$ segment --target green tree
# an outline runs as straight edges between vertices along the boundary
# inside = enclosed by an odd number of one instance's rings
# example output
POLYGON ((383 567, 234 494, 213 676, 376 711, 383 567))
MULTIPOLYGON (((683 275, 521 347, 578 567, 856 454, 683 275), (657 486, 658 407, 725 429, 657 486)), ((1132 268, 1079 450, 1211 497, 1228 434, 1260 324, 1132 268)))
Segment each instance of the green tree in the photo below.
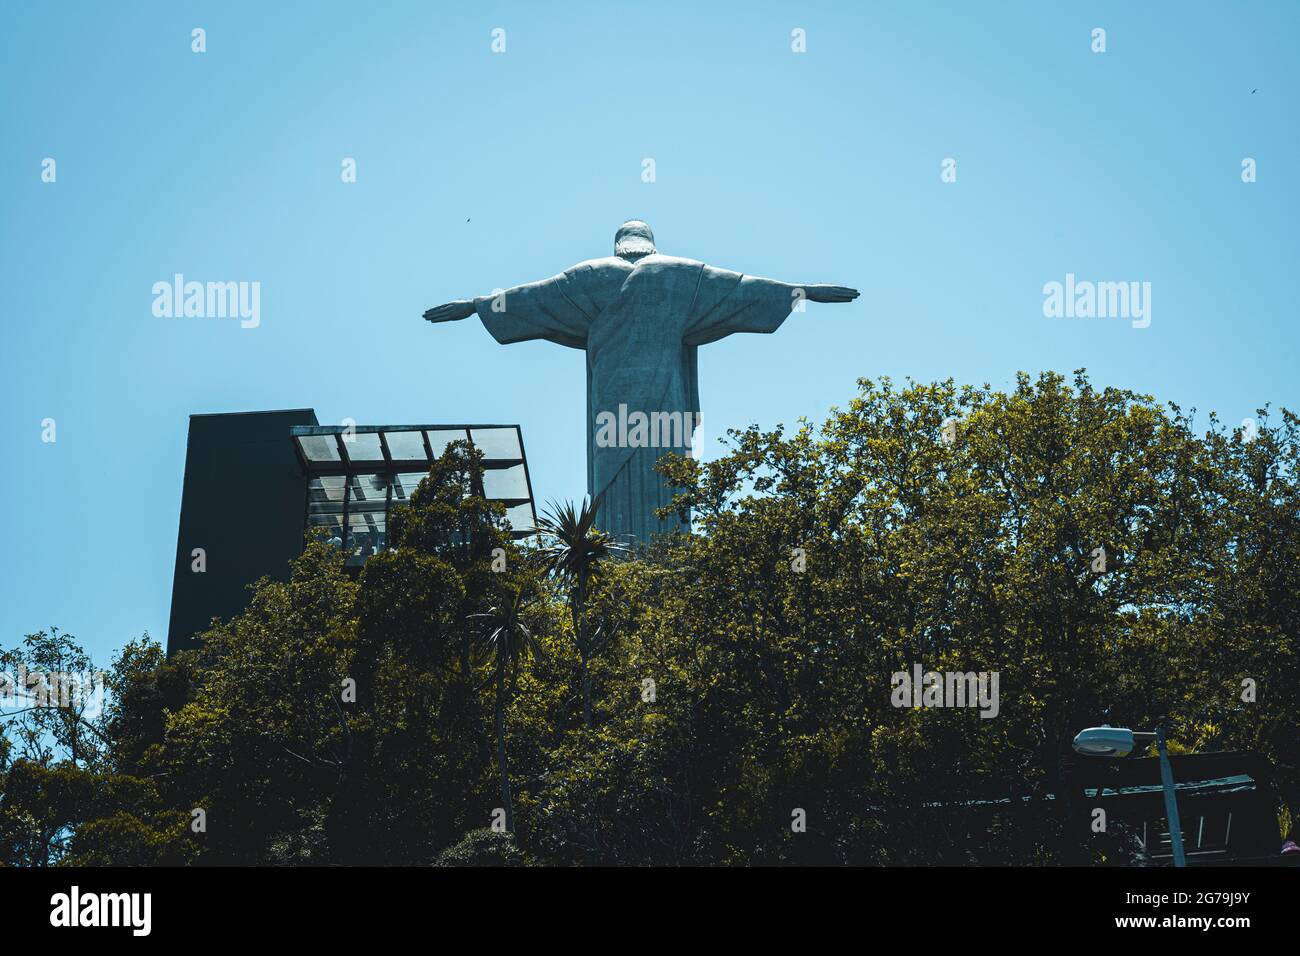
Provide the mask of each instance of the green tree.
MULTIPOLYGON (((469 444, 452 445, 390 524, 390 550, 369 559, 358 577, 325 542, 310 542, 285 581, 259 581, 247 611, 207 632, 201 650, 167 659, 146 636, 114 658, 103 715, 25 708, 8 716, 0 743, 0 861, 25 865, 185 862, 295 863, 812 864, 1110 864, 1130 859, 1131 833, 1093 834, 1070 805, 1080 788, 1068 743, 1079 728, 1104 721, 1143 728, 1168 715, 1181 750, 1257 749, 1279 766, 1289 821, 1300 811, 1300 476, 1300 422, 1286 409, 1233 430, 1126 390, 1096 387, 1080 373, 1019 376, 1013 389, 868 381, 820 426, 735 431, 717 460, 667 459, 661 469, 680 492, 671 510, 694 512, 694 530, 627 556, 597 529, 596 504, 551 509, 534 560, 516 546, 482 491, 482 462, 469 444), (894 706, 894 674, 923 669, 999 674, 997 717, 968 708, 894 706), (482 831, 496 801, 508 811, 509 835, 482 831), (189 829, 193 809, 207 811, 207 833, 189 829)), ((6 652, 5 662, 50 668, 90 665, 73 639, 53 631, 6 652)))
POLYGON ((510 783, 506 733, 506 709, 509 695, 516 683, 521 662, 538 651, 538 645, 526 621, 527 599, 522 585, 504 589, 498 603, 486 612, 474 616, 480 625, 480 644, 491 661, 494 688, 494 722, 496 741, 496 755, 500 779, 500 791, 507 832, 514 833, 513 800, 510 783))
POLYGON ((39 866, 63 865, 147 865, 185 863, 196 856, 184 830, 189 816, 169 809, 156 781, 140 768, 138 738, 128 730, 138 658, 149 660, 162 670, 160 649, 147 635, 129 644, 107 673, 99 671, 73 636, 53 629, 28 636, 19 646, 0 652, 5 682, 13 682, 14 699, 0 719, 4 732, 0 739, 0 865, 39 866))
POLYGON ((603 627, 592 628, 587 611, 591 589, 609 558, 627 553, 627 549, 617 544, 612 536, 595 527, 601 501, 597 498, 591 501, 585 500, 580 509, 571 502, 552 506, 538 521, 537 529, 547 541, 534 555, 548 573, 561 579, 566 589, 575 641, 580 663, 580 681, 584 727, 591 727, 591 663, 609 635, 603 627))
POLYGON ((211 862, 427 863, 435 852, 484 820, 481 795, 493 776, 492 733, 483 692, 489 666, 474 660, 470 617, 493 607, 500 579, 491 569, 498 548, 522 574, 525 564, 501 524, 501 509, 481 496, 481 456, 466 443, 455 443, 434 465, 407 505, 395 509, 389 530, 390 549, 368 559, 357 579, 325 541, 311 541, 286 582, 262 581, 245 612, 204 635, 192 700, 169 718, 162 762, 179 806, 205 807, 209 822, 204 854, 211 862))

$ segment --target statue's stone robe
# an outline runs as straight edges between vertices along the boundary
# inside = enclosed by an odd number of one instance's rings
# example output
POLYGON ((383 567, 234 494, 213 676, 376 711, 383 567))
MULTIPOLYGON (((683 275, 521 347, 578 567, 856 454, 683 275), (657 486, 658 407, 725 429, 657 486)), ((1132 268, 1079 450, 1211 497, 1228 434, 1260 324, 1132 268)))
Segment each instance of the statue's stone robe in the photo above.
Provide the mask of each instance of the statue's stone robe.
POLYGON ((488 332, 502 345, 540 338, 587 352, 587 474, 589 495, 603 497, 598 527, 646 544, 652 535, 682 527, 678 520, 659 521, 652 512, 670 502, 673 494, 654 467, 659 457, 670 452, 684 454, 690 449, 691 434, 684 435, 683 447, 635 447, 630 443, 605 445, 598 441, 597 417, 604 411, 619 417, 621 406, 626 406, 626 415, 668 413, 698 421, 699 407, 697 347, 736 332, 775 332, 793 308, 795 286, 711 267, 697 261, 654 254, 633 262, 615 256, 585 261, 554 277, 475 299, 476 310, 488 332))

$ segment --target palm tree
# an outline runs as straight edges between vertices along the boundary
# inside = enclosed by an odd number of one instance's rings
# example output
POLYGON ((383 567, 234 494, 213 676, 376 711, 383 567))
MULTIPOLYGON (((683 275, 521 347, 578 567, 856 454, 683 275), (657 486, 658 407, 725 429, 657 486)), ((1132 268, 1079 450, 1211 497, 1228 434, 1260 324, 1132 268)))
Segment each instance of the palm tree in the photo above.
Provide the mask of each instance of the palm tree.
POLYGON ((580 658, 584 726, 591 726, 591 696, 590 661, 598 648, 602 635, 600 627, 593 632, 588 629, 586 606, 590 586, 600 574, 603 561, 629 550, 617 544, 611 535, 596 528, 595 523, 601 501, 598 496, 594 501, 585 500, 579 511, 571 501, 562 506, 551 503, 533 531, 547 537, 550 542, 534 553, 548 573, 563 580, 567 588, 575 641, 580 658))
POLYGON ((513 808, 505 734, 505 708, 522 659, 539 653, 538 644, 523 618, 528 603, 524 586, 507 589, 499 603, 483 613, 469 616, 482 622, 478 643, 492 657, 495 688, 495 726, 502 804, 505 814, 506 832, 514 832, 513 808))

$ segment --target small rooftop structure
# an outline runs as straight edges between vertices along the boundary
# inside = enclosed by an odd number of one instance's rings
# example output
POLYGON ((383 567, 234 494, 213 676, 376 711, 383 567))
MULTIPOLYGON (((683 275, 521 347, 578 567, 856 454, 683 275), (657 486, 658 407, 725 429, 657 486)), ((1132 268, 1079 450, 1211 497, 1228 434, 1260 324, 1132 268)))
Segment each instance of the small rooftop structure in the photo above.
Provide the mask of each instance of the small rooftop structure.
POLYGON ((388 524, 392 509, 405 503, 434 462, 454 440, 466 440, 483 453, 482 495, 504 506, 506 521, 517 538, 536 525, 533 496, 521 431, 518 425, 466 424, 321 426, 312 408, 190 416, 168 638, 168 653, 198 645, 196 638, 214 618, 227 619, 248 606, 248 586, 263 576, 287 580, 289 562, 301 553, 308 534, 319 533, 345 552, 347 566, 358 569, 369 556, 388 547, 388 524))
POLYGON ((288 430, 309 480, 306 530, 318 529, 337 538, 353 564, 387 545, 387 518, 393 507, 405 503, 433 464, 453 441, 468 441, 484 454, 483 497, 504 505, 507 519, 516 535, 535 526, 536 518, 521 432, 518 425, 316 426, 293 426, 288 430))

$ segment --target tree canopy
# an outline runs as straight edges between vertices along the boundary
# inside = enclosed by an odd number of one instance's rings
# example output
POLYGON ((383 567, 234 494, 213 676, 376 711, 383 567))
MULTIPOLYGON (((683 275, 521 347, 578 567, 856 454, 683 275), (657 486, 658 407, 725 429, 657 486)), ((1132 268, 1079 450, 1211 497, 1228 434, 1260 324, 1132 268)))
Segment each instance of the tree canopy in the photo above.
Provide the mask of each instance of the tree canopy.
MULTIPOLYGON (((1261 409, 1250 428, 1233 428, 1128 391, 1094 387, 1084 373, 1020 376, 1014 390, 861 380, 857 394, 819 426, 735 431, 717 460, 668 459, 661 465, 694 529, 629 555, 597 546, 598 573, 555 573, 603 539, 570 507, 576 535, 566 558, 561 511, 536 546, 513 539, 481 492, 481 460, 468 444, 452 445, 391 524, 391 546, 353 574, 326 541, 311 540, 283 579, 256 582, 247 611, 206 631, 200 650, 167 658, 148 636, 123 647, 108 672, 108 702, 97 716, 50 708, 0 714, 0 861, 23 866, 66 863, 433 864, 1107 863, 1122 850, 1073 821, 1067 777, 1071 737, 1100 722, 1143 728, 1167 719, 1177 746, 1190 750, 1256 749, 1277 766, 1289 815, 1300 808, 1300 449, 1295 414, 1261 409), (926 670, 999 674, 997 716, 970 708, 894 706, 893 675, 920 663, 926 670), (976 808, 988 797, 1012 797, 1009 811, 992 818, 976 808)), ((89 669, 76 641, 54 630, 33 635, 4 655, 5 671, 89 669)))

